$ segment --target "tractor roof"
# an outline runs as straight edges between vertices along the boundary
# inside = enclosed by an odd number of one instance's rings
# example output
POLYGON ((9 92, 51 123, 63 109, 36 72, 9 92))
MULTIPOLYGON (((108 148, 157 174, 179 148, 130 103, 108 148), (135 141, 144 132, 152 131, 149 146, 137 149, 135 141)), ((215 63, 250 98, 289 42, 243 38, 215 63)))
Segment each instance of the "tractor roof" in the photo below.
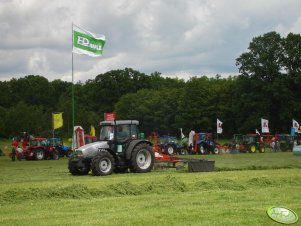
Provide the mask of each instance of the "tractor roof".
POLYGON ((104 121, 100 122, 100 124, 101 126, 106 125, 128 125, 130 124, 139 125, 139 122, 136 120, 116 120, 114 121, 104 121))
POLYGON ((254 133, 256 134, 252 133, 246 134, 248 136, 258 136, 258 134, 254 133))
POLYGON ((37 137, 39 138, 34 138, 31 140, 42 140, 42 141, 47 139, 45 138, 41 138, 37 137))

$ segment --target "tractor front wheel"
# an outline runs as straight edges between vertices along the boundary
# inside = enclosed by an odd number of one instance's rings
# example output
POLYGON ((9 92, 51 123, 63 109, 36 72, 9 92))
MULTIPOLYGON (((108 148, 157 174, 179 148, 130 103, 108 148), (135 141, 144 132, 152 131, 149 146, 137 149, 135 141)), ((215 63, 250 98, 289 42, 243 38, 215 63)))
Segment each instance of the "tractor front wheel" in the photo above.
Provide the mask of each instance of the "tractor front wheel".
POLYGON ((68 166, 69 172, 73 175, 86 175, 88 174, 90 170, 90 166, 89 162, 88 162, 84 160, 86 159, 75 156, 71 156, 68 161, 68 166))
POLYGON ((167 145, 165 148, 165 152, 169 155, 174 155, 175 153, 175 149, 173 145, 167 145))
POLYGON ((51 159, 56 160, 60 159, 59 158, 59 152, 55 150, 51 153, 51 159))
POLYGON ((212 152, 214 154, 219 154, 220 153, 220 149, 217 147, 215 147, 212 152))
POLYGON ((132 172, 139 173, 143 173, 150 172, 153 167, 154 163, 154 154, 152 150, 151 146, 146 143, 142 143, 138 145, 133 149, 131 157, 131 164, 130 169, 132 172))
POLYGON ((251 146, 250 144, 249 151, 251 153, 256 153, 256 147, 253 143, 251 146))
POLYGON ((188 151, 184 148, 180 148, 179 153, 181 155, 187 155, 188 153, 188 151))
POLYGON ((43 150, 41 149, 37 149, 36 151, 35 149, 34 155, 34 159, 39 160, 43 160, 45 156, 45 154, 43 150))
POLYGON ((68 150, 65 155, 66 157, 70 157, 72 154, 73 153, 72 150, 68 150))
POLYGON ((260 153, 264 153, 265 152, 265 148, 266 147, 263 146, 259 147, 259 151, 260 153))
POLYGON ((114 157, 108 152, 106 151, 102 151, 92 159, 92 165, 91 163, 92 169, 92 171, 93 175, 98 176, 104 176, 112 174, 113 171, 115 167, 115 161, 114 157))
POLYGON ((208 154, 208 152, 202 144, 200 144, 199 147, 199 154, 204 155, 204 154, 208 154))

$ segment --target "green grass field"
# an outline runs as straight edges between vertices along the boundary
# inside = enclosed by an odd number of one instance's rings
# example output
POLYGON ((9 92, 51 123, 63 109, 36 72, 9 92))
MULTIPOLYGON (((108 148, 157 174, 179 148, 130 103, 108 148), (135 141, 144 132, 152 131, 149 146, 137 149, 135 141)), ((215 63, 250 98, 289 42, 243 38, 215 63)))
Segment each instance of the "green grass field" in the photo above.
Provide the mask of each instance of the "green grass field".
MULTIPOLYGON (((11 161, 8 156, 0 157, 0 225, 160 225, 275 225, 280 225, 267 217, 266 211, 269 206, 284 206, 292 209, 301 217, 301 156, 295 156, 291 152, 283 153, 268 153, 259 154, 231 154, 200 156, 195 155, 185 157, 202 158, 215 160, 216 172, 190 173, 185 169, 177 171, 173 169, 165 170, 156 170, 146 174, 114 174, 106 177, 82 176, 70 176, 67 167, 67 159, 38 161, 11 161)), ((301 225, 300 221, 294 225, 301 225)))

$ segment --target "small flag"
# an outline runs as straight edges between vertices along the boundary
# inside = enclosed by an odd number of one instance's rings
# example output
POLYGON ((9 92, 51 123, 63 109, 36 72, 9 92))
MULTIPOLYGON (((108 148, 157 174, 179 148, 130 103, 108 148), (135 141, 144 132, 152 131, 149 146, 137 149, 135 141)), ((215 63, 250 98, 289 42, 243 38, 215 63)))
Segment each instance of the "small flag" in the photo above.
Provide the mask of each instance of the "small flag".
POLYGON ((261 119, 262 133, 269 133, 268 120, 264 119, 261 119))
POLYGON ((62 112, 58 113, 52 113, 53 117, 53 129, 57 129, 63 126, 63 123, 62 112))
POLYGON ((91 136, 95 136, 95 128, 92 124, 91 126, 90 133, 91 136))
POLYGON ((217 121, 217 133, 220 134, 222 133, 223 129, 222 128, 222 124, 223 124, 218 118, 217 121))
POLYGON ((184 139, 185 137, 185 135, 183 133, 182 128, 180 128, 181 135, 181 139, 184 139))
POLYGON ((256 128, 256 132, 255 130, 256 134, 258 134, 260 137, 260 134, 258 130, 256 128))
POLYGON ((298 134, 299 130, 299 126, 300 127, 298 122, 297 121, 293 119, 293 123, 292 128, 294 128, 295 134, 297 132, 298 134))
POLYGON ((92 57, 97 57, 101 55, 102 55, 104 44, 105 46, 105 36, 103 35, 94 34, 90 32, 80 28, 76 26, 73 26, 73 53, 81 54, 85 54, 92 57))
POLYGON ((104 113, 104 120, 107 121, 114 121, 116 117, 115 112, 107 112, 109 113, 104 113))

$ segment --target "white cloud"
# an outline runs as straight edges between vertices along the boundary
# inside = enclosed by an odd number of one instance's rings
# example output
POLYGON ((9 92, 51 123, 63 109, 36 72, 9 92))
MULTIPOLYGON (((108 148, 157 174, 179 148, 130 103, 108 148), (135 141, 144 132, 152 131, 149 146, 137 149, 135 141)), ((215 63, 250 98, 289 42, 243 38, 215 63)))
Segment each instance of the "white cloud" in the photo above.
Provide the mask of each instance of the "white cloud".
POLYGON ((187 77, 197 75, 236 74, 238 70, 235 65, 235 59, 246 50, 253 37, 275 30, 282 35, 286 35, 290 32, 299 33, 301 28, 301 1, 297 0, 283 1, 279 0, 253 1, 229 0, 192 0, 188 1, 174 0, 116 0, 112 1, 98 0, 52 0, 9 0, 0 2, 0 30, 1 34, 0 51, 0 80, 32 74, 41 74, 50 80, 57 79, 71 80, 71 22, 94 33, 104 34, 107 39, 103 57, 95 59, 84 56, 74 56, 75 79, 84 81, 111 70, 129 67, 147 73, 157 71, 167 75, 177 75, 187 77))
POLYGON ((40 52, 35 52, 29 57, 28 64, 28 71, 33 71, 38 74, 45 74, 43 73, 48 72, 49 68, 48 62, 46 57, 44 53, 40 52))

